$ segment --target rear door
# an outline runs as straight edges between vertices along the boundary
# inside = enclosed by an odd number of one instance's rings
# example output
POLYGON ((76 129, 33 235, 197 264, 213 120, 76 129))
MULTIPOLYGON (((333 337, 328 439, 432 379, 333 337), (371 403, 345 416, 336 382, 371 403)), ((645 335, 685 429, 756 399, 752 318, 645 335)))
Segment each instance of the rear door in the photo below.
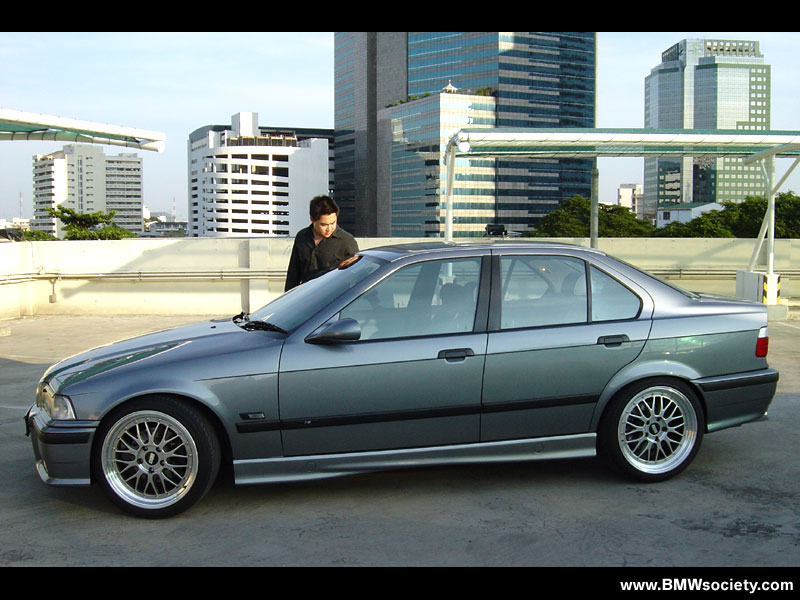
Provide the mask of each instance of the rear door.
POLYGON ((652 307, 651 300, 642 290, 635 292, 618 278, 572 253, 502 253, 498 251, 494 258, 488 342, 483 397, 482 441, 517 439, 587 432, 599 396, 611 377, 640 353, 650 331, 652 307))

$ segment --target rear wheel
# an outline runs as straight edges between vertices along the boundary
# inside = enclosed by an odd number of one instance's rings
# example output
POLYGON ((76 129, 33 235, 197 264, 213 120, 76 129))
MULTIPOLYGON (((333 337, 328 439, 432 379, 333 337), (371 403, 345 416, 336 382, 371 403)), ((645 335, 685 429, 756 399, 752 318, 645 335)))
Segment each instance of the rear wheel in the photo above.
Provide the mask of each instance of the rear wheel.
POLYGON ((98 442, 95 446, 92 459, 94 477, 113 502, 124 510, 137 516, 156 518, 171 516, 187 509, 205 495, 216 479, 220 462, 220 447, 213 428, 199 412, 174 398, 165 396, 155 396, 131 401, 104 420, 98 431, 98 442))
POLYGON ((665 480, 679 473, 691 463, 700 447, 705 427, 703 412, 695 394, 683 383, 675 381, 647 381, 628 388, 611 401, 600 424, 598 443, 600 454, 615 467, 636 480, 648 482, 665 480))

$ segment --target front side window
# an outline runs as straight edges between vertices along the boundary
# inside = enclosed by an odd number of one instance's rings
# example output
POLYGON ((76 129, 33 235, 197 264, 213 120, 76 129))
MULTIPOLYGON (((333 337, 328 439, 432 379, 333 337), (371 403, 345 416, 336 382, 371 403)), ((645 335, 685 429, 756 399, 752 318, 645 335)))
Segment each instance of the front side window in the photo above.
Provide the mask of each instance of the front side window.
POLYGON ((426 261, 403 267, 377 284, 341 311, 340 318, 354 318, 361 326, 361 340, 375 340, 472 332, 474 324, 481 264, 480 258, 426 261))
POLYGON ((507 256, 501 258, 502 291, 501 312, 501 328, 505 329, 583 323, 587 321, 588 314, 585 263, 577 258, 558 256, 507 256))

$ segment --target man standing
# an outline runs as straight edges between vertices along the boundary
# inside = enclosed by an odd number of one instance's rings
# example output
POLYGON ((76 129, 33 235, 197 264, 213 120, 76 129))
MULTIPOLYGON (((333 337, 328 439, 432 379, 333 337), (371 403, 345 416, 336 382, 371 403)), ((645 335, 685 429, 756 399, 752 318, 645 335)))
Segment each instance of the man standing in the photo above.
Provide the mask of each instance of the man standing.
POLYGON ((337 226, 339 207, 332 198, 323 195, 314 197, 310 203, 310 213, 311 225, 299 231, 295 238, 286 278, 285 291, 290 289, 308 280, 313 279, 338 266, 345 260, 354 256, 358 251, 358 246, 352 235, 337 226))

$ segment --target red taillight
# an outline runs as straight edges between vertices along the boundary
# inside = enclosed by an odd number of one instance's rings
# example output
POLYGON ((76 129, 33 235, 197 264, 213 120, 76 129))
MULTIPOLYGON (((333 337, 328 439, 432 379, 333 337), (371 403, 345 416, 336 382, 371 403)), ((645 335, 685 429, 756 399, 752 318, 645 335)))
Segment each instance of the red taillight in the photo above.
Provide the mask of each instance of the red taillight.
POLYGON ((760 357, 764 358, 767 357, 769 344, 769 339, 768 330, 767 326, 760 329, 756 345, 756 352, 755 350, 756 357, 760 357))

